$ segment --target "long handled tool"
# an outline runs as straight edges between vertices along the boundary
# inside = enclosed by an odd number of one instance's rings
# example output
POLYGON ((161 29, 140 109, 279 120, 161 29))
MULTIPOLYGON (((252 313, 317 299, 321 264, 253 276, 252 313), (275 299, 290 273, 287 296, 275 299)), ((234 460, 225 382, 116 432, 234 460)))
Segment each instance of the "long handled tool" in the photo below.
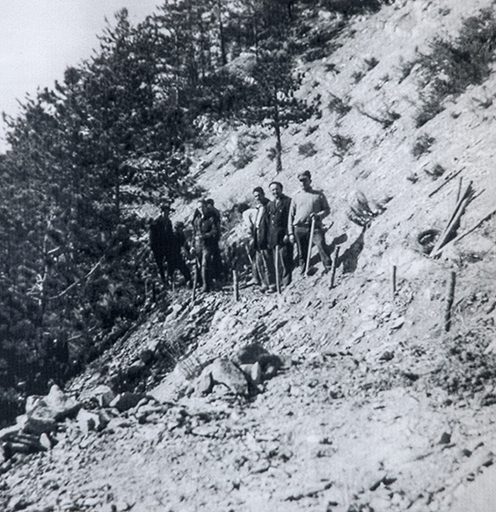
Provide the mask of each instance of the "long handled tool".
POLYGON ((278 245, 276 245, 275 250, 274 256, 275 262, 275 268, 276 284, 276 288, 279 295, 281 293, 280 278, 279 271, 280 263, 279 261, 280 249, 278 245))
POLYGON ((253 259, 251 255, 250 254, 249 249, 246 244, 243 244, 249 260, 251 265, 252 263, 253 265, 253 259))
POLYGON ((338 246, 337 245, 334 258, 332 262, 331 274, 330 283, 331 290, 334 286, 336 270, 338 263, 340 247, 338 246))
POLYGON ((233 278, 233 289, 234 299, 235 301, 239 301, 239 290, 238 277, 237 270, 235 269, 232 270, 233 278))
POLYGON ((195 258, 194 265, 195 265, 194 269, 193 280, 192 301, 194 302, 196 298, 196 291, 198 283, 199 262, 198 258, 196 255, 195 258))
POLYGON ((312 247, 313 245, 313 241, 315 226, 315 217, 313 217, 311 223, 310 235, 309 240, 307 252, 307 259, 305 269, 305 275, 308 275, 308 271, 310 266, 311 254, 312 247))

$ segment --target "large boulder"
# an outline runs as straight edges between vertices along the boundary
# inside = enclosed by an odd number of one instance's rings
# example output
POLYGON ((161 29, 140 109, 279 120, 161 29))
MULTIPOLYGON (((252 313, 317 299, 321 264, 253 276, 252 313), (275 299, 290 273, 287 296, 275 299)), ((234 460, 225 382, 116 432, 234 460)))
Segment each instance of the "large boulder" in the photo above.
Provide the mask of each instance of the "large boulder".
POLYGON ((34 435, 39 436, 44 433, 56 432, 57 428, 57 421, 52 417, 32 416, 28 414, 17 417, 17 424, 22 432, 34 435))
POLYGON ((82 431, 86 434, 92 430, 100 431, 104 429, 109 423, 110 419, 103 411, 93 412, 88 411, 84 409, 80 409, 76 418, 79 426, 82 431))
POLYGON ((236 364, 226 358, 218 358, 208 367, 213 381, 214 385, 218 384, 225 385, 229 390, 238 395, 248 396, 249 392, 248 382, 244 374, 236 364))
POLYGON ((268 351, 260 344, 255 342, 250 344, 244 345, 237 353, 235 357, 235 361, 240 364, 253 364, 259 361, 262 356, 268 355, 268 351))
POLYGON ((124 412, 134 407, 143 399, 145 395, 138 393, 125 392, 116 396, 109 405, 114 408, 118 409, 119 412, 124 412))
POLYGON ((116 395, 112 389, 107 385, 102 384, 96 387, 85 392, 79 397, 81 401, 102 407, 104 408, 109 407, 111 402, 115 399, 116 395))
POLYGON ((28 416, 35 420, 46 420, 61 421, 68 417, 74 417, 77 413, 81 406, 78 401, 62 392, 57 385, 53 385, 48 395, 40 399, 37 398, 28 402, 28 416))

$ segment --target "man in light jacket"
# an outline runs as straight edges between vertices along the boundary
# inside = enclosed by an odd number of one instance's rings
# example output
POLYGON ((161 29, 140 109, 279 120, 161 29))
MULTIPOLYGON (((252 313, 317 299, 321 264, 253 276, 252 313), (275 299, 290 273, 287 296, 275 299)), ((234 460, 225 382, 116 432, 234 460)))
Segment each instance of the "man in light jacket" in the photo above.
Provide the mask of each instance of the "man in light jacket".
POLYGON ((326 270, 330 268, 331 262, 325 240, 325 233, 321 222, 330 212, 328 201, 322 191, 314 190, 311 185, 311 173, 307 170, 298 174, 298 179, 301 185, 301 189, 293 196, 288 221, 288 230, 290 242, 297 243, 299 264, 301 269, 301 273, 304 273, 309 247, 309 241, 312 219, 315 219, 313 242, 317 248, 322 262, 326 270))

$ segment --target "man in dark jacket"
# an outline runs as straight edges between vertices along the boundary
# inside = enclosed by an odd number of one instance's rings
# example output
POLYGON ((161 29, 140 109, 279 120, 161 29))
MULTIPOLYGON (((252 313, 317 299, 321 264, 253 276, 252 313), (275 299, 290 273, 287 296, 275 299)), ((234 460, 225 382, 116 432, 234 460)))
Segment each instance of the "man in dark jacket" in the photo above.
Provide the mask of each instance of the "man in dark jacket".
POLYGON ((212 277, 215 279, 223 279, 225 272, 224 264, 223 262, 219 245, 220 240, 222 231, 221 218, 221 213, 215 206, 214 200, 211 198, 206 199, 207 204, 213 215, 215 220, 217 233, 217 242, 214 253, 212 256, 213 263, 212 272, 212 277))
POLYGON ((253 191, 256 203, 257 213, 255 218, 254 235, 254 243, 257 272, 261 281, 261 287, 262 291, 267 291, 272 292, 276 291, 273 260, 268 244, 268 207, 269 201, 265 196, 264 190, 260 187, 256 187, 253 191))
POLYGON ((196 253, 197 265, 197 273, 199 269, 202 286, 202 291, 206 292, 210 289, 211 285, 213 262, 213 256, 218 253, 218 230, 215 215, 205 200, 200 200, 198 204, 198 209, 193 219, 194 239, 194 248, 196 253))
POLYGON ((190 272, 181 254, 181 244, 173 230, 172 223, 169 216, 171 211, 168 205, 161 206, 161 215, 152 221, 150 227, 150 245, 155 258, 160 275, 165 285, 169 279, 173 285, 175 269, 179 269, 183 276, 186 282, 191 282, 191 277, 190 272), (165 275, 164 258, 167 265, 167 280, 165 275))
POLYGON ((287 231, 288 219, 291 203, 291 198, 283 194, 283 187, 280 182, 274 181, 269 186, 271 192, 274 198, 274 200, 268 204, 267 210, 268 216, 268 247, 272 250, 274 258, 275 270, 279 275, 279 281, 283 286, 288 286, 291 282, 293 263, 293 246, 289 240, 287 231))
POLYGON ((166 284, 165 270, 164 263, 164 259, 170 251, 171 240, 173 239, 173 230, 172 223, 169 217, 170 209, 167 204, 161 207, 161 215, 150 222, 150 245, 161 277, 164 284, 166 284))

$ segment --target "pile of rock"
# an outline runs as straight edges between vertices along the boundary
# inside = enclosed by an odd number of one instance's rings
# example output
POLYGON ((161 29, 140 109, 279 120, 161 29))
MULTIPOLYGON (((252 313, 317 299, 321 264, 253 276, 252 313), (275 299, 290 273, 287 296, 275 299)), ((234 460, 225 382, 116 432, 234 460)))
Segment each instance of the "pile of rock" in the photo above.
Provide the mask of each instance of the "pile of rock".
MULTIPOLYGON (((163 393, 153 393, 148 394, 128 392, 117 394, 107 385, 99 385, 81 394, 77 399, 65 393, 55 384, 47 396, 31 396, 27 398, 25 414, 17 418, 16 425, 0 430, 0 441, 3 451, 4 460, 8 460, 16 453, 32 453, 49 450, 57 443, 56 432, 62 429, 61 423, 70 418, 74 420, 76 426, 86 437, 91 431, 99 432, 110 426, 119 424, 124 416, 140 424, 164 421, 164 416, 176 406, 182 395, 201 397, 214 392, 219 394, 247 398, 260 392, 260 383, 275 376, 284 365, 283 359, 269 353, 260 345, 255 343, 242 348, 233 359, 219 357, 210 362, 199 371, 193 381, 182 378, 181 387, 185 389, 172 400, 163 397, 163 393)), ((176 385, 173 380, 161 383, 172 388, 176 385)))
POLYGON ((257 343, 253 343, 245 346, 238 352, 233 360, 226 358, 218 358, 204 368, 194 387, 195 394, 200 395, 210 394, 216 386, 236 395, 245 396, 255 395, 259 392, 258 386, 264 381, 274 377, 284 364, 283 358, 270 354, 264 347, 257 343))
POLYGON ((159 403, 144 394, 128 393, 115 394, 107 385, 101 385, 86 392, 77 400, 62 391, 58 386, 54 385, 47 396, 29 396, 26 402, 26 411, 24 415, 18 417, 16 424, 0 431, 0 441, 2 448, 4 460, 8 460, 16 453, 22 453, 26 454, 49 450, 57 443, 56 434, 61 428, 61 423, 68 418, 75 419, 77 427, 86 435, 91 431, 99 432, 108 426, 111 421, 122 413, 133 411, 140 422, 144 422, 147 417, 158 410, 163 412, 159 403))
POLYGON ((58 427, 58 423, 69 417, 75 417, 80 409, 80 405, 78 401, 62 392, 58 386, 54 385, 47 396, 31 396, 27 398, 25 414, 17 417, 16 425, 0 430, 0 441, 2 446, 4 459, 8 459, 15 453, 30 453, 50 449, 56 442, 54 435, 58 427))

